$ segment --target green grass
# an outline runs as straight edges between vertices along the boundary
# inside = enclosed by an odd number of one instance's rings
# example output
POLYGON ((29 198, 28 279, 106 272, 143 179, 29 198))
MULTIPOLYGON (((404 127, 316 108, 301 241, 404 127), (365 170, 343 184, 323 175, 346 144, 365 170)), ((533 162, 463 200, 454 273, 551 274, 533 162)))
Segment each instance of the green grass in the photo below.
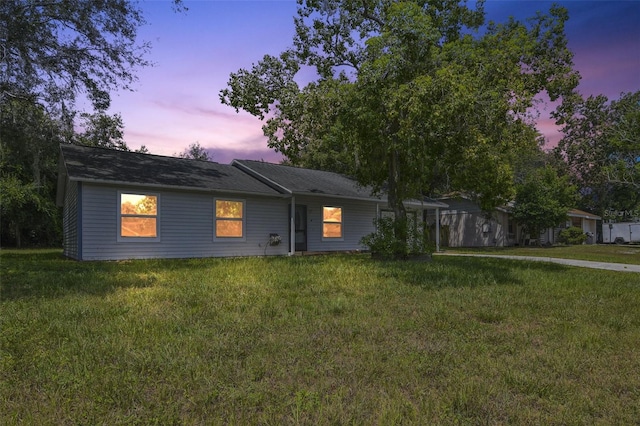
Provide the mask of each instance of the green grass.
POLYGON ((634 424, 640 419, 640 274, 580 269, 551 264, 483 258, 437 258, 431 263, 376 262, 363 255, 231 259, 163 260, 80 263, 61 259, 59 251, 2 251, 0 262, 0 424, 457 424, 634 424))
POLYGON ((508 255, 534 256, 572 259, 603 262, 619 263, 640 265, 640 246, 636 245, 579 245, 577 246, 528 247, 501 247, 479 248, 445 248, 445 252, 456 253, 501 254, 508 255))

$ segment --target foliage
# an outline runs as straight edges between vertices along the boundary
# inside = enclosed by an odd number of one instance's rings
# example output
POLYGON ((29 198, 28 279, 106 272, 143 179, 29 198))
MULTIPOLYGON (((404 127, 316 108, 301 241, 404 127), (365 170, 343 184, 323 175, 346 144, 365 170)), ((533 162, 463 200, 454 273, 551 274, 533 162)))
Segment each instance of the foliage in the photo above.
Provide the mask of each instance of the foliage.
POLYGON ((640 410, 637 390, 640 386, 638 347, 640 343, 640 294, 636 273, 598 271, 525 261, 437 257, 431 263, 375 262, 364 256, 311 256, 267 258, 153 260, 118 262, 74 262, 63 259, 59 251, 3 250, 0 254, 0 378, 0 423, 5 424, 454 424, 556 424, 564 422, 586 424, 635 424, 640 410))
POLYGON ((365 246, 375 255, 385 259, 405 259, 409 256, 429 254, 435 252, 435 247, 429 238, 429 230, 421 223, 416 224, 406 220, 399 222, 392 218, 388 217, 374 219, 376 231, 361 238, 361 244, 365 246), (407 235, 407 243, 403 244, 396 236, 400 233, 407 235), (400 227, 405 229, 398 230, 400 227))
MULTIPOLYGON (((59 143, 73 143, 125 150, 129 149, 123 139, 123 122, 119 114, 111 116, 105 113, 110 103, 110 91, 128 89, 135 80, 135 69, 151 64, 144 57, 150 45, 137 42, 137 30, 145 22, 137 3, 123 0, 51 0, 47 1, 1 0, 0 7, 0 177, 4 189, 0 237, 3 246, 26 242, 47 245, 60 245, 60 213, 54 206, 59 143), (95 112, 79 114, 76 108, 76 98, 86 95, 95 112)), ((173 0, 176 10, 184 9, 181 0, 173 0)), ((138 151, 147 152, 144 146, 138 151)))
POLYGON ((197 160, 208 161, 213 161, 208 152, 205 148, 201 146, 199 142, 196 142, 191 144, 180 153, 173 155, 181 158, 185 158, 197 160))
POLYGON ((54 203, 32 183, 26 185, 14 176, 0 176, 0 215, 2 219, 3 235, 13 240, 18 248, 24 244, 23 239, 26 229, 32 242, 45 242, 52 238, 58 237, 55 227, 51 230, 50 226, 60 224, 55 222, 56 210, 54 203), (50 234, 37 236, 38 232, 44 232, 50 234))
MULTIPOLYGON (((60 111, 72 111, 78 92, 85 92, 96 111, 104 111, 109 107, 111 91, 121 88, 128 89, 135 80, 135 68, 151 65, 144 57, 149 48, 149 43, 137 44, 137 29, 146 23, 136 3, 122 0, 107 1, 57 0, 42 2, 23 0, 3 0, 0 4, 0 46, 3 53, 0 57, 0 102, 4 108, 7 99, 30 99, 60 111)), ((181 2, 175 1, 179 7, 181 2)))
POLYGON ((567 220, 567 211, 576 204, 577 198, 576 188, 569 184, 568 177, 559 177, 556 170, 548 165, 529 174, 522 183, 517 186, 514 206, 511 213, 516 221, 524 225, 533 238, 546 228, 554 227, 567 220))
POLYGON ((74 140, 76 144, 96 147, 100 147, 125 151, 131 151, 124 140, 124 125, 120 114, 115 114, 111 116, 103 112, 99 112, 94 114, 84 113, 80 114, 83 121, 84 130, 80 133, 76 134, 74 140))
POLYGON ((577 227, 570 227, 560 231, 558 239, 560 243, 571 245, 581 245, 586 241, 587 237, 581 228, 577 227))
POLYGON ((2 246, 29 244, 51 245, 60 243, 60 216, 55 205, 55 194, 57 179, 58 146, 61 141, 62 125, 47 114, 41 106, 26 100, 16 99, 10 101, 11 108, 0 114, 0 181, 2 201, 0 218, 1 238, 2 246))
POLYGON ((610 101, 603 95, 591 96, 586 99, 578 99, 572 104, 567 105, 558 116, 563 124, 563 137, 556 150, 556 155, 565 161, 574 183, 582 190, 584 207, 601 215, 608 209, 623 210, 632 210, 640 206, 640 91, 621 95, 620 99, 610 101))
MULTIPOLYGON (((387 192, 390 206, 397 220, 405 216, 404 200, 444 187, 476 194, 481 205, 487 210, 510 199, 513 193, 513 165, 520 152, 529 151, 537 142, 529 112, 538 93, 545 91, 553 101, 571 93, 579 78, 572 68, 572 54, 567 48, 564 33, 567 10, 553 6, 548 15, 540 14, 525 23, 514 21, 482 27, 484 15, 481 1, 473 10, 464 1, 362 2, 349 0, 309 1, 301 2, 295 22, 296 32, 292 48, 277 56, 266 56, 250 70, 242 69, 231 75, 227 88, 220 92, 221 102, 267 120, 263 129, 271 147, 284 154, 292 164, 328 168, 355 176, 362 183, 387 192), (306 67, 313 67, 318 77, 301 89, 294 78, 306 67)), ((406 236, 401 234, 395 237, 406 241, 406 236)))
POLYGON ((372 254, 382 256, 380 257, 391 259, 398 257, 402 257, 407 255, 407 246, 397 246, 400 244, 395 237, 395 222, 393 218, 384 217, 373 220, 376 227, 376 231, 365 236, 361 240, 361 244, 369 249, 372 254))

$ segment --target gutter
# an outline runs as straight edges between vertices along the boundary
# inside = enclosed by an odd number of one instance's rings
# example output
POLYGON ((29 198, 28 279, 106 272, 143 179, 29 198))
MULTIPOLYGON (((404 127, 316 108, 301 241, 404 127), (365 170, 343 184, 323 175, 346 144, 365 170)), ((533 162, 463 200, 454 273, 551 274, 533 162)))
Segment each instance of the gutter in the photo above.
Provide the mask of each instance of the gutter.
POLYGON ((230 189, 226 189, 208 188, 157 184, 145 183, 135 183, 127 181, 109 181, 98 179, 76 178, 69 177, 70 181, 82 182, 96 184, 115 186, 137 187, 158 188, 173 190, 185 190, 197 192, 212 193, 223 193, 247 195, 263 196, 268 197, 289 198, 287 194, 273 193, 246 191, 242 191, 230 189))

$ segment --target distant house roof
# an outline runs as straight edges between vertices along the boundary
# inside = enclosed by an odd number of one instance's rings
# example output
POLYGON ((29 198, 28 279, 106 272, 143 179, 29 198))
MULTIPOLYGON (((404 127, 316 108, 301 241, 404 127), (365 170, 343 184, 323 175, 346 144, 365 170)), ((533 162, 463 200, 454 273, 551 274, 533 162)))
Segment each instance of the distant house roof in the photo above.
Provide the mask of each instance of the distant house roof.
POLYGON ((600 220, 601 218, 602 217, 580 210, 576 209, 573 209, 569 210, 568 215, 570 217, 577 217, 595 220, 600 220))
MULTIPOLYGON (((566 213, 570 217, 575 217, 596 220, 601 220, 601 217, 581 210, 575 209, 571 209, 566 213)), ((447 200, 462 199, 466 200, 473 201, 473 198, 467 194, 457 192, 455 193, 449 194, 439 199, 442 200, 447 200)), ((509 213, 511 212, 516 202, 512 201, 507 203, 507 205, 499 207, 496 207, 496 210, 504 212, 509 213)))
POLYGON ((279 192, 232 166, 212 162, 122 151, 110 149, 65 144, 60 146, 63 171, 70 180, 112 184, 140 185, 158 187, 169 187, 198 190, 270 195, 278 195, 279 192))

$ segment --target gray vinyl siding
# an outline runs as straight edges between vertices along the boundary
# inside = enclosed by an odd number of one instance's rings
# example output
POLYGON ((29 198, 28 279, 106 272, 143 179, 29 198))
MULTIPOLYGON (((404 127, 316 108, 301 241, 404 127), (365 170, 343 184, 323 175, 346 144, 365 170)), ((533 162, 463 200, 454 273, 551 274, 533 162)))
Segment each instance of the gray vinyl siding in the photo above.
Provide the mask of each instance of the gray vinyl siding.
POLYGON ((83 186, 82 209, 82 244, 84 260, 110 260, 144 258, 180 258, 273 255, 285 255, 288 250, 286 239, 288 235, 288 200, 282 198, 164 190, 135 187, 121 187, 85 184, 83 186), (117 223, 119 190, 130 192, 150 193, 159 194, 159 241, 117 241, 118 232, 117 223), (214 201, 216 197, 228 199, 244 199, 246 217, 244 230, 245 236, 242 241, 234 240, 214 241, 214 201), (278 233, 283 237, 283 243, 278 246, 265 247, 271 233, 278 233))
MULTIPOLYGON (((446 236, 442 244, 451 247, 479 247, 506 246, 510 244, 508 237, 508 215, 501 211, 495 211, 488 215, 473 201, 465 199, 449 199, 445 200, 449 207, 440 211, 440 225, 446 236)), ((435 213, 430 211, 431 216, 435 213)))
POLYGON ((71 182, 67 181, 63 209, 63 255, 75 259, 79 259, 78 234, 78 200, 79 184, 76 182, 71 182))
POLYGON ((307 206, 307 251, 337 251, 360 250, 365 248, 359 243, 362 237, 376 230, 373 221, 377 213, 376 203, 372 202, 344 199, 337 199, 321 197, 295 196, 295 204, 307 206), (322 206, 342 207, 343 225, 343 239, 322 239, 322 206))

